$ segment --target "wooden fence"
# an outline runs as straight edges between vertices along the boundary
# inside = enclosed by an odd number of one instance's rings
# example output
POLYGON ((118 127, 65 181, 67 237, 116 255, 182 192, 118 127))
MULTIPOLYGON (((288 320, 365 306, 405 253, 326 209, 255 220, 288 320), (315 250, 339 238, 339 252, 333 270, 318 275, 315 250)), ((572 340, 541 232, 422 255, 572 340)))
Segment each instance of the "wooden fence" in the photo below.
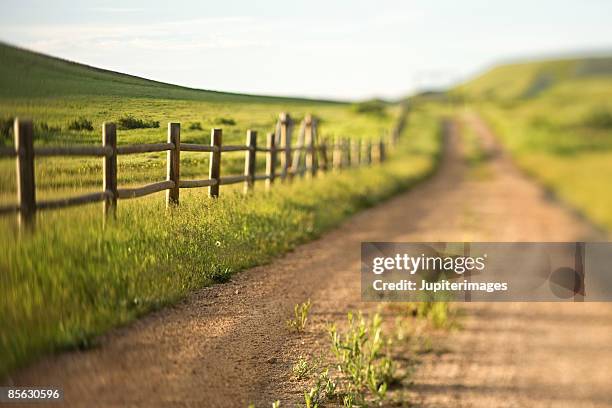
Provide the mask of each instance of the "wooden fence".
POLYGON ((268 133, 265 147, 259 147, 257 131, 247 130, 245 145, 223 145, 222 128, 212 128, 210 145, 187 143, 181 143, 181 123, 168 122, 168 137, 165 143, 134 144, 117 146, 117 132, 115 123, 104 123, 102 127, 102 144, 97 146, 78 145, 51 147, 34 147, 33 123, 28 120, 14 119, 14 147, 0 147, 0 158, 15 157, 17 174, 17 204, 0 206, 0 215, 16 213, 20 227, 33 227, 37 210, 54 209, 102 201, 104 217, 115 217, 118 200, 140 197, 166 190, 166 203, 168 207, 177 206, 180 200, 180 188, 208 187, 210 197, 218 197, 222 185, 244 183, 244 193, 252 192, 257 181, 265 181, 266 190, 278 179, 290 181, 294 177, 315 176, 320 172, 381 162, 385 160, 387 148, 395 143, 403 126, 403 115, 387 142, 384 137, 375 142, 345 139, 337 139, 332 143, 319 139, 317 132, 317 120, 308 114, 300 123, 296 146, 292 146, 293 121, 289 114, 281 113, 274 132, 268 133), (103 157, 103 184, 102 191, 62 199, 48 200, 37 200, 34 166, 36 157, 58 157, 63 156, 91 156, 103 157), (117 180, 117 156, 122 155, 167 151, 167 179, 136 188, 119 188, 117 180), (200 152, 209 154, 209 175, 208 179, 182 180, 180 174, 180 152, 200 152), (222 176, 222 152, 245 152, 244 174, 222 176), (258 152, 266 154, 265 174, 256 174, 256 161, 258 152))

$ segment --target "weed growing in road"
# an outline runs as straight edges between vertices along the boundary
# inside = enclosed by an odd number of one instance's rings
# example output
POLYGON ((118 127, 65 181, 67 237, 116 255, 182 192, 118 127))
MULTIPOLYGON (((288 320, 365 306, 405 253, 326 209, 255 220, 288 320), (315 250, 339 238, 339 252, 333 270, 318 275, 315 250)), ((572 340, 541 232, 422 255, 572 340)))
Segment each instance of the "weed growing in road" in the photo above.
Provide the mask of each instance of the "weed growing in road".
POLYGON ((299 380, 307 378, 317 369, 319 365, 319 361, 314 361, 310 362, 305 358, 300 356, 297 361, 294 365, 292 369, 294 376, 299 380))
POLYGON ((308 301, 301 304, 296 304, 294 308, 294 318, 287 320, 286 324, 289 329, 298 332, 304 331, 305 327, 311 307, 311 303, 310 298, 308 301))
MULTIPOLYGON (((422 318, 433 316, 445 316, 444 311, 448 311, 448 304, 441 302, 408 303, 410 316, 398 316, 390 333, 385 333, 382 316, 378 313, 366 318, 361 312, 347 314, 347 328, 342 332, 334 325, 329 328, 329 337, 331 342, 330 353, 327 357, 321 356, 317 361, 310 361, 300 356, 293 367, 293 374, 298 380, 311 379, 303 392, 303 408, 319 408, 329 401, 347 408, 380 405, 392 398, 389 394, 390 387, 412 376, 415 368, 416 359, 394 360, 392 352, 414 353, 419 354, 433 351, 432 341, 420 331, 426 327, 430 327, 429 321, 422 318), (406 346, 406 342, 415 347, 398 348, 401 342, 406 346)), ((400 310, 405 310, 405 304, 400 310)))
POLYGON ((363 406, 366 402, 369 395, 380 402, 385 398, 389 385, 399 380, 396 374, 396 365, 390 354, 391 340, 383 334, 382 325, 382 317, 377 312, 371 319, 367 319, 360 313, 355 317, 352 313, 348 313, 348 327, 346 333, 341 334, 333 325, 329 330, 332 345, 331 350, 335 357, 340 376, 339 382, 341 386, 343 397, 343 404, 348 407, 355 403, 363 406))
POLYGON ((320 404, 328 400, 330 400, 336 397, 337 382, 329 376, 329 369, 326 369, 321 371, 317 377, 315 384, 309 390, 304 392, 304 398, 305 408, 318 408, 320 404))
POLYGON ((410 313, 418 318, 426 320, 436 329, 447 329, 458 328, 459 324, 457 320, 457 311, 451 308, 450 304, 447 302, 435 301, 437 302, 423 302, 409 303, 407 306, 410 313))

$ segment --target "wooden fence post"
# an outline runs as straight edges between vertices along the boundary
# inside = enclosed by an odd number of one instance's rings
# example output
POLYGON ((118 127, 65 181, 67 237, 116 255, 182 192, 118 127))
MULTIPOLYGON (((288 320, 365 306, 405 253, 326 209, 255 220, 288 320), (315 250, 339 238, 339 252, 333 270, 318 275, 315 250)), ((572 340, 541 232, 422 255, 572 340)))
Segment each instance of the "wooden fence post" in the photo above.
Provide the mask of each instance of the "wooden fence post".
POLYGON ((180 177, 180 123, 172 123, 168 123, 168 143, 173 143, 175 147, 171 150, 167 151, 167 180, 174 182, 174 187, 166 191, 166 204, 167 208, 173 205, 179 205, 180 177))
POLYGON ((244 185, 244 193, 249 193, 254 189, 256 166, 256 159, 257 137, 257 132, 252 130, 247 130, 246 141, 246 145, 248 149, 245 154, 245 167, 244 174, 247 178, 244 185))
POLYGON ((276 157, 275 134, 273 133, 267 133, 267 140, 266 165, 266 174, 268 177, 265 184, 266 185, 266 189, 270 189, 274 181, 276 174, 276 157))
POLYGON ((23 228, 33 229, 35 224, 36 204, 35 176, 34 169, 33 125, 31 121, 25 120, 15 119, 14 124, 14 135, 15 147, 17 154, 16 162, 17 180, 17 198, 19 207, 18 222, 20 229, 23 228))
POLYGON ((361 157, 361 140, 351 139, 350 144, 351 153, 350 156, 350 163, 352 167, 358 167, 360 163, 361 157))
POLYGON ((305 150, 307 145, 305 142, 305 136, 307 127, 306 118, 301 121, 299 130, 297 135, 297 139, 292 153, 289 168, 289 176, 291 177, 302 176, 303 178, 305 171, 301 165, 303 162, 305 167, 305 158, 307 154, 305 150), (304 160, 302 160, 302 156, 304 156, 304 160))
POLYGON ((342 163, 341 167, 349 167, 350 165, 350 139, 348 138, 344 138, 342 142, 342 146, 343 156, 342 163))
POLYGON ((102 145, 111 147, 112 151, 111 155, 104 158, 103 161, 103 189, 108 195, 103 206, 104 217, 105 221, 109 217, 116 217, 117 200, 118 196, 117 185, 117 144, 116 125, 113 123, 108 123, 103 123, 102 145))
POLYGON ((328 157, 328 150, 327 139, 326 139, 322 141, 322 142, 319 146, 319 150, 321 158, 321 169, 323 172, 327 172, 329 168, 328 157))
POLYGON ((219 196, 220 182, 221 153, 222 141, 222 129, 218 128, 214 128, 211 132, 211 146, 215 149, 210 153, 209 174, 209 180, 216 180, 216 184, 209 186, 209 197, 217 198, 219 196))
POLYGON ((317 172, 315 160, 316 155, 314 141, 314 123, 313 119, 311 115, 307 115, 305 119, 305 144, 306 148, 305 153, 305 169, 308 174, 312 177, 316 176, 316 172, 317 172))
POLYGON ((342 146, 343 140, 337 137, 335 139, 334 137, 332 156, 332 162, 333 170, 339 170, 342 166, 342 146))
POLYGON ((284 179, 290 177, 289 170, 291 166, 291 119, 289 113, 280 113, 280 142, 283 149, 283 153, 281 156, 281 178, 284 179))
POLYGON ((372 142, 369 140, 368 140, 366 145, 365 158, 365 164, 367 165, 371 165, 372 161, 372 142))
MULTIPOLYGON (((318 127, 318 119, 313 117, 312 120, 311 135, 312 133, 312 147, 313 161, 314 171, 313 175, 317 176, 316 175, 320 168, 319 155, 317 150, 320 145, 323 145, 319 142, 318 127)), ((324 158, 327 159, 327 157, 324 158)))
POLYGON ((381 138, 379 142, 379 162, 381 163, 385 161, 386 159, 386 148, 384 140, 384 138, 381 138))

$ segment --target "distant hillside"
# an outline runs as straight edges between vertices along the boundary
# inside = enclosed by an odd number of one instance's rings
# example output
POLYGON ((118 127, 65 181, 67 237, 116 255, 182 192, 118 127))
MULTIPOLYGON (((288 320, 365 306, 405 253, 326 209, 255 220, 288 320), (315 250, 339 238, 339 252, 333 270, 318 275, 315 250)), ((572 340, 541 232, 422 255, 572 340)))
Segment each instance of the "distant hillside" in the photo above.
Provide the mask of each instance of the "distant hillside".
POLYGON ((584 58, 530 62, 504 65, 498 66, 471 80, 455 88, 452 92, 473 99, 505 100, 516 99, 529 99, 548 92, 561 85, 565 86, 569 83, 577 84, 581 82, 594 80, 612 85, 612 56, 610 57, 584 58))
POLYGON ((0 98, 61 97, 83 95, 135 97, 193 100, 212 102, 300 102, 339 103, 335 101, 250 95, 194 89, 146 79, 134 76, 97 68, 14 47, 0 42, 0 98))

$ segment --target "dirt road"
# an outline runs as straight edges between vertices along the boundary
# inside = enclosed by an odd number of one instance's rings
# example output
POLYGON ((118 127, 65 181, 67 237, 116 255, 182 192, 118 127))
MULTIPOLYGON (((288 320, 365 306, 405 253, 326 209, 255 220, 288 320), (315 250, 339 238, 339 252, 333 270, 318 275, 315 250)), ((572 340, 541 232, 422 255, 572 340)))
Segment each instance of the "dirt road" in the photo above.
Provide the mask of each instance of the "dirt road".
MULTIPOLYGON (((268 407, 271 400, 281 399, 286 407, 299 401, 302 391, 289 374, 297 355, 323 347, 325 322, 341 319, 347 311, 373 306, 360 304, 359 249, 360 241, 460 241, 465 240, 500 241, 573 240, 601 238, 597 231, 548 197, 531 182, 522 176, 499 150, 487 129, 474 117, 467 122, 476 129, 491 158, 477 171, 468 166, 462 156, 458 126, 449 131, 446 154, 439 172, 428 182, 379 206, 355 216, 338 229, 264 267, 254 268, 235 277, 231 283, 202 290, 178 306, 151 315, 104 338, 99 349, 51 357, 14 376, 15 384, 59 384, 65 389, 65 402, 71 406, 142 406, 244 407, 252 401, 268 407), (285 324, 294 304, 311 297, 313 304, 312 322, 306 335, 288 335, 285 324)), ((428 357, 418 371, 414 386, 406 392, 413 405, 431 407, 612 406, 612 306, 605 304, 522 304, 470 304, 463 330, 449 337, 450 354, 428 357)))

